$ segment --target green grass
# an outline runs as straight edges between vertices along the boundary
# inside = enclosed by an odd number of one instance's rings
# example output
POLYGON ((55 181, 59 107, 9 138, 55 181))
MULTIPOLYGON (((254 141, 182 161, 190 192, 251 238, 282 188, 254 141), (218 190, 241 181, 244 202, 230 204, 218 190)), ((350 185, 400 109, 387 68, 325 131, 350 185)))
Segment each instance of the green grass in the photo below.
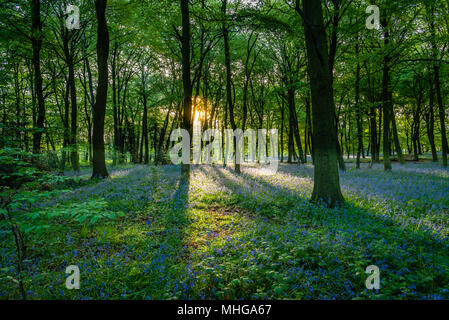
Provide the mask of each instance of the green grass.
MULTIPOLYGON (((447 215, 449 204, 446 197, 449 178, 448 171, 431 164, 408 165, 402 169, 395 167, 393 174, 385 173, 379 168, 356 170, 351 168, 341 176, 343 193, 349 204, 339 209, 318 207, 308 202, 312 186, 312 168, 283 165, 275 176, 260 176, 257 167, 247 166, 241 176, 220 167, 200 167, 193 169, 189 185, 179 186, 179 166, 134 166, 111 171, 111 178, 104 181, 90 181, 85 171, 76 183, 53 182, 51 191, 31 191, 26 198, 40 197, 25 211, 18 211, 17 219, 25 225, 31 223, 48 226, 44 231, 32 230, 26 233, 27 253, 26 269, 23 275, 29 299, 241 299, 373 299, 382 298, 405 299, 428 299, 449 298, 449 263, 447 215), (370 291, 365 288, 365 268, 373 264, 381 268, 381 290, 370 291), (81 272, 80 290, 65 289, 65 268, 69 265, 78 265, 81 272), (102 212, 105 219, 91 222, 91 217, 102 212), (45 212, 31 220, 30 214, 45 212)), ((5 299, 20 299, 16 278, 13 240, 7 229, 1 228, 0 239, 5 244, 0 250, 0 298, 5 299)))

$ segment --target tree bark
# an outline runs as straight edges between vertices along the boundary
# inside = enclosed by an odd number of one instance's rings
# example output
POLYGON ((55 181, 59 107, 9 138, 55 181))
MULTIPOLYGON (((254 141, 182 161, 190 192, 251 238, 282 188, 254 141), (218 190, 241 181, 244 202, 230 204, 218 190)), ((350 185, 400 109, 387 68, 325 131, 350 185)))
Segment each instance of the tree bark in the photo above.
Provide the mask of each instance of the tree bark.
POLYGON ((144 151, 144 155, 143 160, 144 164, 148 164, 149 162, 149 151, 148 130, 148 123, 147 125, 148 115, 147 99, 146 90, 146 83, 147 83, 145 74, 144 69, 144 65, 142 62, 142 89, 143 103, 144 111, 143 109, 142 130, 142 139, 144 151))
MULTIPOLYGON (((340 187, 339 178, 339 173, 337 163, 337 137, 335 123, 335 112, 331 74, 329 67, 328 49, 326 33, 323 20, 322 3, 318 0, 303 0, 303 18, 308 59, 308 71, 310 79, 313 122, 313 131, 314 159, 315 164, 314 171, 314 186, 311 200, 315 202, 323 202, 330 206, 338 206, 344 202, 340 187)), ((299 5, 295 8, 300 11, 299 5)))
MULTIPOLYGON (((440 121, 440 125, 442 148, 442 152, 443 166, 446 167, 448 166, 447 154, 449 149, 448 144, 446 132, 445 116, 445 112, 442 97, 440 79, 440 67, 439 63, 435 62, 433 66, 434 76, 434 82, 437 100, 440 121)), ((430 24, 431 36, 431 40, 432 56, 435 61, 438 57, 438 52, 436 44, 435 19, 435 8, 432 3, 430 10, 431 10, 430 24)))
POLYGON ((434 98, 435 96, 433 82, 431 78, 429 82, 430 83, 429 94, 429 110, 427 114, 427 122, 426 120, 427 128, 427 133, 432 153, 432 159, 433 163, 438 161, 438 157, 436 149, 435 140, 434 129, 435 125, 434 108, 434 98))
MULTIPOLYGON (((231 84, 231 72, 230 57, 229 38, 229 34, 228 27, 225 20, 222 27, 223 36, 224 44, 225 64, 226 70, 226 102, 228 107, 229 113, 229 117, 232 129, 235 131, 237 128, 235 121, 234 112, 234 105, 232 97, 231 84)), ((240 159, 237 158, 238 153, 237 151, 238 145, 237 137, 233 137, 235 152, 235 172, 239 174, 241 173, 240 166, 240 159)), ((222 7, 222 12, 226 17, 226 12, 227 0, 223 0, 222 7)))
POLYGON ((312 159, 312 163, 314 163, 314 150, 312 140, 313 131, 312 124, 311 116, 310 99, 309 94, 308 97, 306 99, 306 121, 308 125, 307 126, 307 137, 310 153, 312 159))
MULTIPOLYGON (((189 138, 191 142, 192 130, 192 125, 191 121, 192 113, 192 88, 190 70, 191 70, 190 63, 190 29, 189 6, 189 0, 181 0, 182 28, 182 72, 184 104, 182 128, 189 132, 189 138)), ((181 164, 181 178, 184 183, 188 182, 190 177, 190 163, 184 164, 181 164)))
POLYGON ((107 4, 107 0, 96 0, 95 3, 96 11, 96 15, 98 23, 97 28, 97 49, 98 77, 97 95, 93 112, 93 169, 92 178, 98 178, 102 179, 108 177, 108 172, 106 167, 105 156, 104 133, 104 123, 107 99, 108 81, 108 66, 109 44, 109 35, 105 13, 107 4))
POLYGON ((437 95, 438 106, 440 122, 440 126, 442 145, 442 152, 443 166, 446 167, 448 166, 447 154, 448 152, 448 144, 446 132, 445 116, 445 112, 442 98, 440 81, 439 70, 439 66, 434 66, 435 87, 437 95))
MULTIPOLYGON (((361 113, 362 115, 361 108, 359 99, 360 97, 360 71, 361 67, 359 62, 357 62, 356 73, 355 96, 356 119, 357 125, 357 131, 358 145, 357 149, 356 168, 360 170, 360 158, 363 146, 363 136, 361 120, 361 113)), ((356 47, 356 54, 358 60, 359 52, 359 45, 357 42, 356 47)))
MULTIPOLYGON (((386 52, 384 56, 383 67, 382 94, 383 112, 383 149, 384 171, 391 171, 392 167, 391 165, 390 154, 391 145, 390 144, 390 134, 391 112, 389 96, 388 88, 389 84, 389 69, 390 57, 386 52)), ((384 18, 382 24, 383 29, 384 27, 384 47, 386 51, 389 42, 389 32, 386 30, 387 24, 386 18, 384 18)))
POLYGON ((289 117, 292 124, 292 127, 296 144, 296 145, 298 149, 298 154, 299 158, 298 160, 298 164, 305 163, 305 159, 304 154, 302 148, 302 144, 300 138, 299 129, 296 111, 295 100, 295 91, 293 87, 292 88, 293 84, 290 84, 290 86, 287 91, 289 113, 290 117, 289 117))
POLYGON ((70 95, 71 109, 71 122, 70 137, 69 141, 70 145, 70 151, 72 167, 74 171, 79 172, 80 168, 79 157, 78 153, 77 140, 77 120, 78 116, 77 101, 76 93, 75 74, 74 67, 73 54, 70 49, 69 45, 70 37, 69 32, 64 26, 62 32, 64 54, 66 63, 68 68, 68 83, 70 95))
POLYGON ((39 154, 41 150, 41 140, 44 129, 45 115, 45 106, 42 83, 43 83, 40 62, 40 52, 42 45, 42 27, 40 11, 40 0, 31 0, 32 37, 31 40, 32 44, 33 58, 32 58, 34 77, 34 88, 37 99, 37 114, 33 136, 33 154, 39 154))

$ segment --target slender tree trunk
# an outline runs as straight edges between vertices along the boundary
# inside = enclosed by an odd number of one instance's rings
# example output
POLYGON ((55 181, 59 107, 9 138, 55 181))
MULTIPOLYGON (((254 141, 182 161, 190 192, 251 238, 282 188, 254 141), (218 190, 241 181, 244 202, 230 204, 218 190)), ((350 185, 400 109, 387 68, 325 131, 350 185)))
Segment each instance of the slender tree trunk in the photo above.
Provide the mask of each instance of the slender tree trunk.
MULTIPOLYGON (((302 146, 300 138, 299 129, 296 111, 295 100, 295 92, 294 88, 290 87, 287 91, 288 99, 288 103, 290 118, 292 125, 295 140, 297 148, 298 148, 298 154, 299 158, 298 160, 298 164, 305 163, 303 149, 302 151, 302 146)), ((291 86, 294 84, 290 84, 291 86)))
POLYGON ((40 52, 42 45, 42 27, 40 11, 40 0, 30 0, 31 4, 32 35, 31 41, 32 43, 33 58, 32 58, 34 77, 34 89, 37 99, 37 114, 33 136, 33 154, 39 154, 41 150, 41 140, 44 129, 45 115, 45 106, 42 83, 43 83, 40 62, 40 52))
POLYGON ((64 172, 65 168, 65 165, 67 161, 67 147, 69 146, 70 140, 69 116, 69 112, 70 106, 69 97, 70 93, 69 84, 67 80, 66 79, 66 83, 64 95, 64 106, 63 127, 63 147, 61 160, 60 167, 60 172, 64 172))
POLYGON ((290 120, 289 119, 288 126, 289 124, 288 131, 288 156, 287 163, 291 164, 292 162, 294 145, 293 138, 294 140, 293 135, 292 124, 290 120))
POLYGON ((337 118, 334 119, 335 123, 334 127, 336 132, 335 134, 336 140, 336 147, 337 159, 338 165, 340 170, 345 171, 346 171, 346 166, 343 157, 343 153, 342 144, 338 138, 338 128, 337 130, 338 125, 337 118))
POLYGON ((312 138, 313 132, 311 116, 310 99, 309 95, 308 94, 306 101, 306 121, 308 125, 307 127, 308 129, 307 140, 309 141, 308 143, 312 160, 312 163, 314 163, 314 148, 312 138))
MULTIPOLYGON (((232 97, 231 82, 231 65, 230 58, 229 37, 229 33, 227 24, 224 20, 222 28, 224 44, 225 63, 226 71, 226 102, 229 112, 229 117, 232 129, 235 131, 237 128, 235 121, 234 112, 234 105, 232 97)), ((233 137, 235 152, 235 172, 239 174, 241 173, 240 166, 240 159, 238 159, 238 151, 237 153, 238 145, 238 140, 235 136, 233 137)), ((222 9, 223 14, 226 15, 227 0, 223 0, 222 9)))
POLYGON ((14 88, 15 96, 16 118, 16 126, 15 130, 17 147, 21 149, 21 128, 20 130, 22 120, 21 117, 21 90, 19 82, 19 77, 20 63, 13 63, 14 75, 14 88))
POLYGON ((420 152, 419 149, 419 141, 420 125, 419 127, 421 109, 422 97, 417 98, 417 104, 416 109, 413 113, 413 128, 412 135, 413 145, 414 157, 414 161, 418 161, 420 152))
POLYGON ((280 107, 281 111, 281 121, 280 140, 280 153, 281 157, 280 162, 283 163, 284 157, 284 127, 285 111, 284 107, 285 108, 283 100, 281 98, 281 103, 280 107))
MULTIPOLYGON (((383 108, 383 149, 384 169, 387 171, 391 171, 392 168, 390 158, 390 134, 391 112, 392 108, 388 105, 392 102, 389 99, 389 68, 390 58, 388 54, 389 53, 385 53, 383 64, 382 96, 383 108)), ((387 25, 386 17, 383 20, 382 26, 384 29, 384 47, 386 51, 389 43, 389 33, 386 29, 387 25)))
POLYGON ((427 114, 427 133, 432 153, 432 159, 433 163, 438 161, 438 157, 435 144, 434 127, 435 127, 434 106, 434 98, 435 94, 434 91, 434 87, 432 79, 430 79, 429 84, 430 82, 429 97, 429 110, 427 114))
POLYGON ((371 107, 370 110, 370 133, 371 141, 370 139, 371 157, 371 165, 376 162, 376 160, 378 155, 377 144, 377 131, 376 116, 377 112, 375 107, 371 107))
MULTIPOLYGON (((440 79, 440 66, 439 62, 434 62, 433 68, 434 74, 434 83, 438 106, 440 124, 442 151, 443 166, 446 167, 448 166, 447 154, 449 150, 446 132, 446 117, 442 97, 440 79)), ((435 5, 432 3, 430 7, 430 24, 431 38, 432 57, 434 60, 438 60, 438 51, 436 43, 435 18, 435 5)))
POLYGON ((440 126, 442 146, 442 152, 443 166, 446 167, 448 166, 447 154, 448 152, 448 142, 447 140, 445 118, 446 117, 442 98, 440 81, 439 70, 439 66, 435 65, 434 68, 435 86, 438 104, 439 115, 440 121, 440 126))
POLYGON ((399 137, 396 122, 396 117, 393 110, 392 98, 392 94, 393 93, 389 92, 389 99, 391 108, 390 115, 391 115, 392 129, 393 136, 395 148, 399 161, 401 165, 405 164, 405 160, 403 154, 402 148, 399 141, 399 137))
MULTIPOLYGON (((85 70, 84 71, 84 81, 86 86, 85 89, 87 91, 87 83, 88 83, 89 93, 90 106, 91 114, 93 114, 93 110, 95 103, 95 98, 93 86, 92 74, 88 57, 87 53, 88 45, 85 37, 85 33, 83 31, 82 41, 83 57, 85 70), (87 82, 86 79, 86 71, 87 73, 87 82)), ((85 103, 85 111, 86 117, 88 124, 88 131, 89 153, 89 163, 92 163, 92 158, 93 154, 92 149, 92 124, 90 115, 87 109, 87 105, 85 103)), ((85 94, 87 95, 87 92, 85 94)))
MULTIPOLYGON (((360 167, 360 158, 363 147, 363 136, 361 120, 361 113, 362 115, 361 108, 359 99, 360 97, 360 71, 361 67, 359 62, 357 62, 356 73, 355 96, 356 119, 357 125, 357 131, 358 145, 357 149, 356 168, 359 169, 360 167)), ((359 52, 359 45, 357 42, 356 47, 356 54, 358 60, 359 52)))
POLYGON ((69 39, 70 35, 68 30, 63 30, 64 53, 66 62, 68 67, 68 80, 70 96, 71 106, 71 119, 70 144, 70 151, 72 167, 74 171, 79 172, 80 168, 79 157, 77 143, 77 122, 78 114, 77 103, 76 90, 75 77, 74 64, 72 52, 70 52, 69 43, 69 39))
POLYGON ((93 169, 92 178, 98 178, 102 179, 108 177, 108 172, 106 167, 105 156, 104 133, 104 123, 107 99, 108 81, 108 66, 109 44, 109 35, 105 13, 107 4, 107 0, 96 0, 95 2, 97 21, 98 21, 97 32, 97 50, 98 72, 98 78, 97 95, 93 112, 93 169))
MULTIPOLYGON (((88 154, 86 161, 87 159, 91 164, 92 156, 92 150, 91 152, 92 146, 92 127, 90 115, 87 105, 88 96, 86 84, 84 87, 84 111, 86 119, 87 125, 87 130, 88 146, 88 150, 87 154, 88 154)), ((85 69, 87 68, 84 68, 84 82, 86 83, 85 69)))
POLYGON ((112 54, 111 72, 112 84, 112 93, 113 115, 113 163, 114 167, 118 163, 120 139, 119 124, 118 108, 119 108, 118 104, 117 97, 119 93, 117 95, 117 86, 116 82, 117 76, 117 54, 118 46, 116 42, 114 42, 112 54))
POLYGON ((144 164, 148 164, 149 162, 149 151, 148 130, 148 123, 147 125, 148 115, 147 99, 146 90, 146 79, 144 69, 144 65, 142 62, 142 87, 143 105, 144 111, 143 109, 142 130, 142 140, 143 144, 144 154, 143 160, 144 164))

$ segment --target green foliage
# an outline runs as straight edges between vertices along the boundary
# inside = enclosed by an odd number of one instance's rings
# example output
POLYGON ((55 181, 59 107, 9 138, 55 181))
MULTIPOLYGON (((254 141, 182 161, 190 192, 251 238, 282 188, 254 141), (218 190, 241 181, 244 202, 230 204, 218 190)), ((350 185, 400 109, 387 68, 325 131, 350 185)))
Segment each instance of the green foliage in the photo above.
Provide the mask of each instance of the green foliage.
POLYGON ((59 208, 55 208, 52 210, 38 211, 30 214, 31 219, 34 220, 45 218, 52 219, 63 219, 66 221, 75 221, 82 224, 94 225, 97 223, 109 220, 113 220, 118 217, 123 217, 124 213, 120 211, 116 212, 113 212, 107 209, 107 202, 101 199, 97 199, 81 203, 75 203, 65 207, 59 208))
POLYGON ((41 173, 40 171, 31 165, 31 161, 34 157, 29 153, 23 151, 19 149, 6 147, 4 148, 0 148, 0 186, 7 186, 11 187, 16 188, 25 183, 33 180, 37 178, 41 173))
MULTIPOLYGON (((433 167, 419 175, 423 190, 418 197, 412 187, 416 174, 412 172, 395 172, 388 174, 379 169, 348 170, 342 178, 349 205, 336 209, 315 206, 306 200, 311 189, 310 167, 299 170, 296 165, 281 168, 292 172, 269 178, 248 173, 238 176, 228 170, 199 168, 193 170, 189 190, 178 189, 179 168, 173 166, 157 167, 138 166, 112 171, 109 180, 44 192, 24 191, 18 192, 9 210, 26 237, 27 253, 21 278, 31 299, 163 299, 189 298, 236 299, 387 299, 446 298, 449 293, 445 288, 449 278, 449 259, 446 248, 447 217, 435 207, 446 208, 449 202, 435 200, 447 183, 447 172, 433 167), (365 289, 365 267, 376 263, 381 269, 381 291, 372 292, 365 289), (65 290, 65 268, 69 264, 79 265, 81 272, 81 290, 65 290), (395 196, 388 190, 383 194, 354 190, 355 182, 360 188, 385 187, 397 190, 395 196), (423 226, 445 226, 439 233, 423 226), (406 186, 398 190, 397 185, 406 186)), ((0 258, 0 292, 3 298, 17 298, 19 294, 12 282, 19 279, 15 273, 13 241, 10 233, 2 232, 0 238, 5 245, 0 258)), ((6 230, 7 222, 1 220, 0 230, 6 230)))

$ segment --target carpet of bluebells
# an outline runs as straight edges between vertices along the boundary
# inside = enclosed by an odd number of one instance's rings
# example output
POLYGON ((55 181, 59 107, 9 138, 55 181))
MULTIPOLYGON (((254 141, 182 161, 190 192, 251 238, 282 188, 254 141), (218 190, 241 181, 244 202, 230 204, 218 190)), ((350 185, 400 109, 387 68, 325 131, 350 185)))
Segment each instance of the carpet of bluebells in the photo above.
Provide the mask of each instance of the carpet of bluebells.
MULTIPOLYGON (((239 175, 221 166, 193 166, 189 184, 180 184, 178 166, 138 166, 110 169, 111 178, 101 181, 90 181, 87 168, 80 177, 84 183, 56 191, 40 192, 40 199, 27 209, 29 213, 84 207, 84 211, 124 212, 124 216, 91 225, 58 219, 47 221, 51 226, 45 233, 29 233, 26 238, 28 247, 25 265, 25 288, 30 299, 449 299, 449 171, 431 162, 394 165, 392 172, 384 172, 381 164, 370 168, 365 163, 359 171, 350 165, 340 178, 346 205, 335 210, 309 203, 313 185, 313 166, 281 165, 276 175, 264 175, 259 166, 243 166, 243 173, 239 175), (65 270, 68 265, 78 265, 81 274, 79 290, 68 290, 65 286, 66 277, 65 270), (374 264, 380 268, 380 290, 367 290, 365 268, 374 264)), ((0 233, 0 299, 20 299, 19 288, 13 279, 16 260, 12 235, 5 228, 0 233)))

